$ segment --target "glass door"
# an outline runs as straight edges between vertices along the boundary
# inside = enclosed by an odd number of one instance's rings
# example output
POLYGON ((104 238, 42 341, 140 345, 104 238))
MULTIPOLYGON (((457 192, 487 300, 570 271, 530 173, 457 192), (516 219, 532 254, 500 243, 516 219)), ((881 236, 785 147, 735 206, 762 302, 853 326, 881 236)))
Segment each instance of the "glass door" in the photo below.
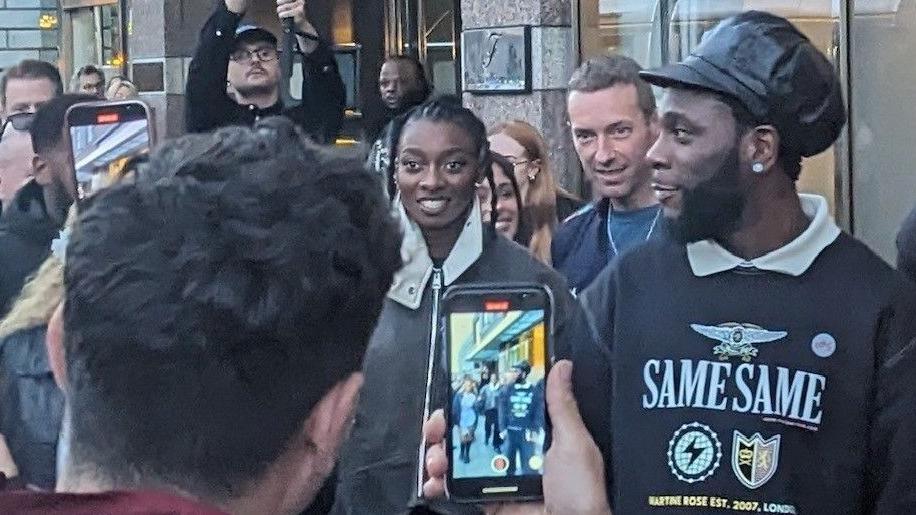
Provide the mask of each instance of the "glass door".
POLYGON ((458 77, 460 77, 459 41, 460 33, 460 0, 391 0, 388 4, 388 54, 402 54, 413 55, 422 61, 437 93, 458 94, 458 77))
POLYGON ((126 23, 122 16, 122 10, 119 2, 115 1, 107 4, 72 7, 65 7, 64 16, 69 54, 67 69, 71 74, 83 66, 90 64, 102 68, 108 78, 126 73, 126 23))

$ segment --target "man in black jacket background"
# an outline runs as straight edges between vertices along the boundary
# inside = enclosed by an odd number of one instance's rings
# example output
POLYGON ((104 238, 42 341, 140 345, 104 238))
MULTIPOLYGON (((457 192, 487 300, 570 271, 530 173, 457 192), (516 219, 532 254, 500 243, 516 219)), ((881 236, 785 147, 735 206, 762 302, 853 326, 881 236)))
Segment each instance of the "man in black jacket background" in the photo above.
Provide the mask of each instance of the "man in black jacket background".
POLYGON ((302 100, 299 106, 285 106, 280 97, 280 81, 290 79, 281 76, 276 37, 266 29, 239 24, 250 5, 250 0, 220 0, 201 31, 197 49, 190 66, 187 85, 186 128, 188 132, 205 132, 228 125, 251 125, 260 118, 281 114, 290 118, 308 135, 317 142, 330 143, 336 138, 342 121, 345 98, 344 88, 333 54, 326 43, 320 40, 315 29, 306 17, 305 0, 277 0, 277 13, 280 18, 293 18, 303 69, 302 100), (231 88, 234 98, 227 93, 227 88, 231 88))

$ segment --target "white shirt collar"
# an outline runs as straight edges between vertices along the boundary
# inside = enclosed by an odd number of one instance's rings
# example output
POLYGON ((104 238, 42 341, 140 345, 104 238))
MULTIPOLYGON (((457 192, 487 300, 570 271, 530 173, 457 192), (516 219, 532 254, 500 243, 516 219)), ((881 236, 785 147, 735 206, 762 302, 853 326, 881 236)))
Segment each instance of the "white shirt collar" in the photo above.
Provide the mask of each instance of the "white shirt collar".
MULTIPOLYGON (((392 285, 388 293, 389 298, 415 311, 421 305, 424 289, 433 274, 433 262, 430 257, 422 232, 418 225, 408 217, 399 197, 394 200, 404 234, 401 249, 401 255, 404 265, 394 276, 392 285)), ((483 226, 478 198, 475 194, 472 208, 457 241, 442 266, 442 286, 449 286, 478 260, 483 251, 483 226)))
POLYGON ((688 259, 693 273, 700 278, 737 268, 750 268, 781 273, 793 276, 799 276, 805 273, 824 249, 835 241, 841 231, 830 215, 826 199, 817 195, 799 194, 801 205, 804 212, 812 221, 806 230, 794 240, 784 246, 758 258, 747 261, 734 255, 712 240, 706 240, 687 245, 688 259))

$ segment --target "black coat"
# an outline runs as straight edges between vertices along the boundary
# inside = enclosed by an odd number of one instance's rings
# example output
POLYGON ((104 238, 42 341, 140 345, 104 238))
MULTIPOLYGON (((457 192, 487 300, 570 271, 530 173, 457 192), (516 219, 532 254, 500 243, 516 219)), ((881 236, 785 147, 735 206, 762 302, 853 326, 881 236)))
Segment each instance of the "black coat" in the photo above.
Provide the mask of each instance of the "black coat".
POLYGON ((55 485, 56 469, 56 450, 64 408, 64 398, 53 379, 48 360, 45 344, 46 325, 18 331, 0 341, 0 429, 19 471, 19 478, 27 484, 46 489, 53 489, 55 485))
POLYGON ((5 316, 14 301, 18 296, 26 280, 44 261, 50 253, 51 242, 58 235, 59 227, 48 215, 46 211, 41 187, 36 182, 30 182, 17 193, 12 203, 0 219, 0 316, 5 316))
POLYGON ((221 0, 201 30, 198 44, 188 72, 185 115, 187 132, 207 132, 224 126, 237 125, 250 126, 261 118, 277 115, 287 116, 300 126, 305 133, 319 143, 331 143, 336 139, 342 123, 345 100, 345 91, 333 54, 325 42, 319 42, 317 50, 303 57, 303 68, 302 103, 296 107, 285 108, 281 101, 270 107, 262 109, 252 105, 240 105, 226 94, 229 57, 235 46, 235 32, 242 18, 227 9, 221 0))

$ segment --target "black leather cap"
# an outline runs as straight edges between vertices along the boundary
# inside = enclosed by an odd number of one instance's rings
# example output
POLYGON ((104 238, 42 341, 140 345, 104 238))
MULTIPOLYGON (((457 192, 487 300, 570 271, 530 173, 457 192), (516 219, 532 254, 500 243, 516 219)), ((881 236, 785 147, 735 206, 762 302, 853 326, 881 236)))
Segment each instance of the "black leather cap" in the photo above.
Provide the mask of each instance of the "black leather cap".
POLYGON ((642 72, 640 76, 651 84, 665 88, 683 86, 705 89, 729 96, 741 103, 759 122, 775 125, 785 143, 806 158, 828 149, 838 137, 847 119, 839 80, 830 62, 805 36, 786 19, 765 12, 749 11, 724 20, 705 34, 699 46, 681 62, 642 72))

